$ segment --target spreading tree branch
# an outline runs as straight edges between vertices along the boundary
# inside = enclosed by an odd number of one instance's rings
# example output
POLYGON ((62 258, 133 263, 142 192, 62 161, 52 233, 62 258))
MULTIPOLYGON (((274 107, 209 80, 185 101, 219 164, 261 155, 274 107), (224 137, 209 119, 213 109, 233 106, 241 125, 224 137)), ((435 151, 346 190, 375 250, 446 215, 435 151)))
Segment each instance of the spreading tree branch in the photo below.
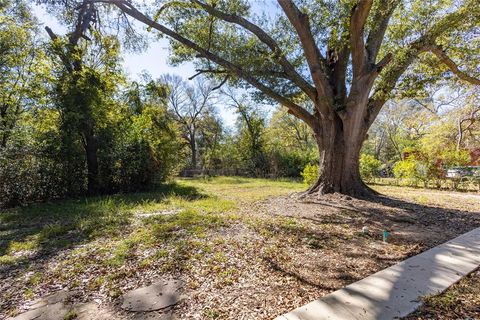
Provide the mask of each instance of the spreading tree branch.
MULTIPOLYGON (((61 60, 68 72, 79 71, 82 67, 82 63, 81 59, 72 53, 78 50, 78 43, 81 38, 88 40, 90 40, 86 35, 87 30, 91 27, 92 21, 94 24, 97 20, 96 15, 96 11, 93 0, 85 0, 76 8, 79 12, 78 13, 75 27, 68 37, 68 42, 69 46, 67 47, 66 52, 62 50, 56 50, 61 60)), ((53 42, 59 38, 47 25, 45 29, 53 42)))
POLYGON ((457 64, 450 58, 440 46, 433 44, 428 46, 426 49, 436 55, 438 59, 448 67, 451 71, 453 73, 463 80, 475 85, 480 85, 480 79, 470 76, 464 72, 459 69, 457 64))
POLYGON ((218 89, 222 87, 228 80, 230 76, 231 75, 226 75, 222 81, 216 86, 214 86, 211 90, 213 91, 218 89))
POLYGON ((234 14, 229 14, 221 11, 210 5, 198 0, 190 0, 195 4, 202 8, 211 15, 216 17, 224 21, 239 25, 253 34, 263 43, 267 45, 274 55, 291 81, 293 82, 313 100, 315 96, 315 89, 299 74, 297 72, 291 63, 286 59, 285 54, 274 39, 261 28, 244 18, 234 14))
MULTIPOLYGON (((399 52, 391 59, 392 61, 387 69, 384 73, 381 81, 370 98, 368 104, 367 112, 365 119, 367 129, 369 128, 377 116, 385 102, 389 99, 390 92, 394 89, 396 84, 402 75, 417 58, 420 54, 425 52, 435 46, 435 42, 438 37, 445 33, 455 29, 467 19, 478 19, 480 5, 479 7, 477 0, 468 0, 460 8, 446 15, 435 23, 432 27, 417 40, 412 42, 399 52)), ((457 66, 453 64, 457 70, 457 75, 474 79, 460 71, 457 66)), ((450 63, 448 56, 446 61, 450 63)))
POLYGON ((480 113, 480 107, 475 107, 477 108, 473 109, 469 115, 458 120, 457 128, 458 128, 457 149, 458 150, 460 150, 462 143, 464 135, 464 132, 469 131, 470 129, 474 124, 477 120, 477 114, 480 113), (469 120, 469 124, 464 128, 463 129, 463 124, 469 120))
MULTIPOLYGON (((70 73, 73 71, 72 65, 71 65, 70 61, 63 50, 60 50, 60 48, 56 48, 55 52, 56 52, 63 64, 67 71, 70 73)), ((51 40, 54 42, 58 39, 58 37, 53 31, 50 27, 46 26, 45 25, 45 29, 51 40)))
POLYGON ((388 65, 392 60, 393 58, 393 54, 389 53, 388 53, 374 66, 374 72, 379 73, 380 73, 382 69, 388 65))
POLYGON ((419 54, 425 50, 425 45, 420 41, 411 44, 397 56, 384 74, 382 79, 375 90, 374 94, 370 98, 368 102, 366 119, 367 127, 370 127, 385 103, 390 97, 391 92, 400 78, 411 64, 415 61, 419 54))
POLYGON ((113 4, 121 10, 135 19, 168 36, 185 46, 197 52, 203 57, 221 66, 237 76, 243 79, 250 84, 269 97, 275 100, 290 109, 294 115, 306 122, 309 126, 314 127, 315 125, 315 117, 305 109, 291 101, 265 85, 255 78, 247 71, 227 60, 203 48, 196 43, 188 39, 163 25, 156 22, 145 15, 138 10, 130 3, 125 0, 93 0, 93 1, 113 4))
POLYGON ((378 7, 373 16, 373 24, 372 28, 369 33, 367 40, 366 47, 367 52, 368 60, 370 64, 375 64, 385 33, 391 17, 393 13, 399 4, 401 0, 388 0, 384 1, 380 1, 378 7))
POLYGON ((228 72, 226 70, 210 69, 196 69, 197 73, 196 73, 188 78, 188 80, 192 80, 198 76, 205 73, 209 73, 220 74, 228 72))
POLYGON ((373 0, 359 0, 357 4, 353 7, 350 20, 350 42, 352 57, 352 62, 353 76, 354 80, 359 77, 367 71, 368 71, 366 50, 364 40, 364 30, 365 24, 371 8, 373 0))
POLYGON ((333 108, 333 94, 327 78, 326 76, 324 63, 325 59, 323 58, 312 34, 308 15, 300 11, 294 3, 290 0, 278 0, 278 2, 282 8, 290 22, 295 29, 302 45, 303 50, 318 94, 318 99, 316 99, 320 107, 319 114, 326 116, 333 108))
POLYGON ((77 45, 80 38, 84 38, 87 30, 90 27, 91 23, 96 21, 96 11, 93 2, 87 1, 89 0, 85 0, 78 8, 79 11, 76 25, 73 31, 69 37, 69 42, 73 47, 77 45))

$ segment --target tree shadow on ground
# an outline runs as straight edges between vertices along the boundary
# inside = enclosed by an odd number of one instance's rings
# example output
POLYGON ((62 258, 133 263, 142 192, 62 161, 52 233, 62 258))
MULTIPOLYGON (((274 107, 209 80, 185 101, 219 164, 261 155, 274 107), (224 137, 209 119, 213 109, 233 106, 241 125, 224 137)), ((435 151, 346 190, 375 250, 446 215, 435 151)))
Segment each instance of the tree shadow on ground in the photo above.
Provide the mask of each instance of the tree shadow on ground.
POLYGON ((339 224, 352 223, 356 225, 360 222, 383 227, 387 229, 396 227, 400 228, 408 226, 417 226, 419 236, 422 232, 422 227, 434 227, 443 230, 447 232, 443 238, 448 241, 448 235, 462 234, 476 227, 480 226, 480 196, 478 200, 479 210, 474 211, 468 210, 463 210, 452 207, 447 208, 417 203, 386 196, 378 196, 370 201, 356 200, 341 200, 337 202, 315 201, 309 201, 308 203, 336 209, 331 215, 309 216, 302 216, 301 219, 309 219, 319 223, 328 223, 339 224), (336 219, 329 219, 334 215, 336 219))
POLYGON ((6 276, 11 276, 13 272, 27 269, 32 262, 46 261, 64 249, 88 242, 105 235, 112 236, 124 234, 130 226, 132 215, 131 209, 141 205, 160 203, 173 196, 179 197, 187 201, 192 201, 208 197, 191 186, 185 186, 172 183, 157 186, 154 190, 146 192, 93 197, 39 204, 34 204, 24 207, 19 207, 6 210, 0 213, 0 279, 6 276), (22 252, 24 256, 19 256, 16 252, 22 252))
POLYGON ((464 247, 472 247, 478 252, 479 238, 468 234, 462 241, 456 240, 452 243, 440 246, 420 257, 415 257, 408 259, 386 271, 379 272, 370 279, 358 282, 312 302, 298 310, 294 310, 290 313, 290 317, 313 315, 312 310, 317 313, 321 312, 327 317, 333 315, 342 318, 352 318, 399 319, 406 316, 421 305, 424 297, 440 293, 465 275, 480 262, 477 256, 464 247), (451 257, 455 257, 455 265, 454 267, 451 257))
POLYGON ((290 277, 294 278, 303 284, 312 286, 322 290, 331 291, 335 290, 337 288, 325 285, 324 285, 320 283, 312 281, 303 276, 297 272, 289 270, 287 270, 278 263, 272 259, 270 258, 265 258, 264 261, 268 264, 270 268, 276 271, 278 271, 290 277))
POLYGON ((402 184, 388 183, 384 183, 376 181, 369 181, 367 185, 372 185, 386 187, 403 187, 408 188, 425 191, 425 190, 430 191, 453 192, 459 193, 474 194, 480 191, 480 187, 472 183, 468 183, 462 187, 454 187, 453 183, 449 186, 445 185, 441 187, 434 186, 428 185, 429 186, 402 184))
MULTIPOLYGON (((390 214, 386 217, 390 224, 419 225, 418 234, 422 233, 422 227, 433 227, 446 233, 439 235, 445 241, 456 236, 467 232, 475 228, 480 226, 480 196, 478 199, 478 206, 474 211, 468 210, 463 210, 451 207, 447 208, 429 205, 420 204, 386 196, 382 196, 375 199, 375 202, 385 207, 400 211, 399 215, 390 214)), ((379 208, 373 208, 372 211, 377 221, 382 215, 382 210, 379 208)))
POLYGON ((453 203, 446 207, 427 205, 385 196, 379 196, 372 200, 346 199, 342 197, 299 200, 292 204, 290 199, 280 198, 278 202, 267 202, 266 206, 275 219, 281 218, 292 219, 298 223, 280 223, 269 229, 280 239, 295 238, 294 243, 307 244, 308 248, 287 248, 291 262, 287 263, 275 260, 266 262, 272 269, 289 277, 293 277, 305 285, 315 287, 329 292, 361 279, 374 271, 380 270, 456 237, 480 226, 480 197, 478 201, 479 206, 462 210, 460 205, 453 203), (385 228, 393 234, 387 245, 383 243, 382 232, 385 228), (368 226, 371 231, 366 235, 361 232, 363 226, 368 226), (334 256, 331 260, 325 258, 334 256))
MULTIPOLYGON (((380 197, 374 201, 349 200, 341 199, 337 201, 321 199, 309 203, 299 202, 287 197, 279 197, 285 201, 277 204, 278 213, 273 212, 271 207, 266 206, 266 212, 274 216, 272 224, 265 226, 273 237, 292 236, 298 238, 296 242, 283 242, 284 246, 301 247, 306 237, 310 251, 300 250, 295 258, 300 262, 298 267, 291 267, 274 258, 264 262, 273 270, 298 281, 301 287, 315 287, 318 292, 327 293, 362 278, 376 270, 371 268, 362 272, 350 267, 352 258, 375 263, 377 268, 382 269, 405 258, 378 254, 368 246, 364 252, 350 250, 358 243, 381 244, 381 233, 366 237, 361 235, 350 236, 347 232, 353 230, 360 231, 363 225, 375 226, 379 230, 386 228, 409 229, 408 237, 393 238, 394 243, 420 244, 417 251, 410 251, 409 256, 444 241, 480 225, 480 212, 428 206, 397 199, 380 197), (338 259, 326 260, 323 264, 308 257, 309 252, 318 252, 328 249, 324 254, 337 253, 338 259), (307 222, 310 226, 306 229, 299 224, 291 224, 289 220, 307 222), (428 238, 435 231, 435 240, 428 238), (285 217, 284 221, 277 219, 281 214, 285 217)), ((190 201, 206 198, 216 199, 200 193, 196 188, 176 185, 166 185, 153 192, 83 199, 16 209, 0 217, 0 237, 3 252, 7 252, 12 243, 25 242, 42 232, 46 233, 35 256, 27 257, 24 264, 16 262, 9 267, 9 271, 0 269, 0 280, 12 271, 26 271, 30 262, 41 262, 41 266, 46 268, 46 262, 65 249, 105 235, 125 235, 129 229, 131 214, 128 209, 150 202, 159 203, 174 195, 190 201), (10 242, 5 247, 4 241, 10 242)), ((189 209, 174 215, 160 215, 148 217, 144 221, 153 230, 152 234, 159 243, 172 242, 173 253, 162 258, 158 264, 149 265, 149 269, 165 268, 165 260, 177 274, 183 272, 183 264, 198 251, 206 251, 209 239, 205 237, 205 244, 198 241, 188 241, 188 235, 196 232, 203 233, 213 225, 224 225, 213 215, 202 215, 189 209)), ((122 272, 121 277, 129 277, 122 272)))

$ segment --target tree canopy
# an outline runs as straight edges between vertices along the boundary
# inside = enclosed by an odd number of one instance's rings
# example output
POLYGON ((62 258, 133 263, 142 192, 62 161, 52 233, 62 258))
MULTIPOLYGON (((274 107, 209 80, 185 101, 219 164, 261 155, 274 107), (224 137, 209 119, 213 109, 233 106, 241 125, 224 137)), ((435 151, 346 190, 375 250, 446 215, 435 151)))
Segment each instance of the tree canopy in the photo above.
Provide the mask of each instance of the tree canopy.
POLYGON ((79 2, 79 21, 86 23, 94 21, 86 12, 96 6, 113 5, 126 15, 171 38, 172 62, 194 61, 198 72, 208 74, 233 85, 257 88, 261 96, 286 106, 290 112, 311 127, 316 137, 320 153, 321 163, 318 182, 311 190, 326 193, 335 191, 360 195, 368 193, 359 176, 358 165, 360 149, 369 128, 387 100, 396 95, 410 95, 423 89, 430 83, 447 78, 452 74, 464 81, 478 85, 478 67, 471 58, 478 55, 478 24, 480 13, 480 5, 475 0, 453 1, 434 1, 425 6, 423 1, 373 0, 339 1, 303 1, 279 0, 277 5, 270 4, 266 13, 260 14, 262 6, 251 4, 247 1, 203 1, 199 0, 169 1, 149 6, 142 12, 134 1, 120 0, 84 1, 79 2), (314 107, 310 110, 301 105, 306 100, 311 101, 314 107))
MULTIPOLYGON (((21 186, 38 186, 40 198, 131 190, 163 180, 182 169, 211 170, 260 176, 298 176, 308 163, 312 172, 319 168, 309 193, 338 192, 355 196, 369 196, 373 194, 360 177, 373 178, 379 160, 389 173, 394 162, 406 161, 415 156, 417 162, 433 168, 442 160, 446 166, 466 162, 469 152, 475 152, 478 112, 479 3, 471 0, 436 0, 425 6, 423 1, 405 0, 294 1, 282 0, 268 2, 180 0, 150 3, 122 0, 36 0, 58 18, 68 31, 64 35, 48 26, 43 30, 25 1, 0 1, 1 94, 0 117, 1 161, 8 164, 0 173, 5 181, 19 181, 21 186), (197 72, 187 75, 192 84, 177 75, 143 74, 134 81, 121 69, 125 50, 142 50, 148 42, 163 37, 170 39, 170 64, 192 62, 197 72), (221 104, 238 117, 235 128, 227 129, 217 113, 221 104), (271 105, 272 117, 264 109, 271 105), (43 188, 50 183, 58 188, 43 188)), ((414 168, 410 162, 403 167, 414 168)))

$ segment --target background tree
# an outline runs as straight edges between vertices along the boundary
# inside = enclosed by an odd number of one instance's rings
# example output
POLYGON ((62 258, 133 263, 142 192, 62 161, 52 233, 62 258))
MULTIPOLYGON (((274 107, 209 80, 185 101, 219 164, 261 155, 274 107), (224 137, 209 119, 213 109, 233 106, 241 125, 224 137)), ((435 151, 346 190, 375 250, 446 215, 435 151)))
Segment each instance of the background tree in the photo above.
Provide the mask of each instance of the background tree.
POLYGON ((300 177, 300 175, 306 165, 311 164, 318 163, 318 154, 315 139, 309 127, 302 121, 288 113, 288 109, 284 107, 280 106, 273 113, 266 130, 266 147, 269 159, 269 169, 271 174, 275 176, 300 177))
POLYGON ((167 74, 162 77, 161 81, 168 84, 169 89, 168 100, 168 104, 174 119, 176 120, 182 129, 184 138, 190 149, 191 161, 190 165, 192 169, 197 169, 197 163, 198 151, 197 146, 198 135, 202 122, 207 115, 212 112, 213 105, 212 104, 215 98, 213 90, 214 86, 209 82, 202 78, 197 78, 194 85, 190 85, 180 77, 175 75, 167 74))
POLYGON ((151 186, 156 182, 162 182, 177 174, 184 162, 186 154, 181 139, 181 132, 176 122, 171 119, 167 105, 168 86, 152 79, 149 75, 143 75, 142 80, 138 82, 131 82, 124 93, 124 97, 128 110, 124 113, 128 115, 119 129, 120 138, 111 153, 119 153, 118 159, 114 159, 113 164, 121 162, 123 166, 116 166, 121 170, 129 171, 126 175, 121 174, 113 175, 132 180, 121 184, 123 191, 133 191, 145 189, 151 186))
POLYGON ((478 147, 478 134, 480 127, 477 120, 478 118, 476 110, 478 109, 478 88, 473 89, 463 89, 461 94, 451 105, 439 110, 441 116, 430 123, 425 135, 421 137, 418 142, 418 149, 432 158, 443 160, 443 165, 448 168, 454 165, 460 165, 458 161, 449 161, 455 154, 459 155, 466 153, 467 157, 460 156, 466 160, 459 162, 464 165, 470 162, 467 154, 478 147))
POLYGON ((201 167, 205 169, 222 169, 221 158, 221 145, 225 137, 223 124, 221 119, 214 109, 210 108, 203 116, 198 131, 198 147, 201 163, 201 167))
POLYGON ((213 3, 196 0, 171 2, 167 6, 153 7, 154 16, 150 17, 137 9, 135 3, 124 0, 101 0, 102 4, 112 4, 128 15, 171 38, 175 61, 194 60, 199 70, 230 79, 232 84, 253 86, 264 96, 286 106, 292 114, 305 122, 314 132, 320 155, 319 177, 309 191, 322 193, 338 192, 358 196, 370 195, 371 191, 361 180, 359 170, 359 153, 368 130, 383 106, 398 90, 412 92, 423 84, 454 74, 463 80, 478 85, 480 81, 475 76, 475 57, 478 53, 477 41, 465 41, 475 39, 480 13, 480 4, 475 0, 453 1, 435 1, 426 6, 423 1, 373 0, 341 1, 303 1, 300 7, 291 0, 279 0, 278 5, 284 13, 273 19, 263 19, 254 13, 251 6, 245 1, 222 1, 213 3), (314 106, 312 112, 299 105, 298 100, 310 100, 314 106))
MULTIPOLYGON (((65 107, 66 122, 67 127, 76 129, 81 133, 88 173, 88 193, 96 194, 99 190, 98 138, 96 134, 96 126, 93 114, 94 106, 101 103, 103 90, 107 88, 107 84, 101 80, 93 65, 85 66, 85 59, 88 59, 88 51, 91 46, 91 40, 86 33, 93 30, 97 12, 93 4, 85 2, 79 9, 77 19, 70 33, 62 38, 58 36, 47 26, 46 30, 52 41, 52 52, 57 55, 64 68, 59 75, 60 81, 57 90, 57 99, 59 104, 65 107), (69 123, 71 119, 74 123, 69 123)), ((93 31, 91 35, 95 36, 96 44, 100 44, 97 49, 102 49, 100 33, 93 31)), ((108 68, 114 66, 115 58, 103 65, 108 68)), ((109 50, 108 44, 105 56, 114 57, 109 50)))
POLYGON ((13 135, 18 132, 18 121, 25 111, 34 107, 46 94, 45 78, 48 78, 49 67, 44 51, 40 49, 38 24, 23 1, 14 2, 8 1, 0 1, 0 149, 4 149, 13 135))
POLYGON ((3 143, 0 147, 0 207, 16 205, 61 198, 82 196, 88 193, 108 193, 144 190, 173 176, 184 161, 184 154, 180 139, 180 130, 167 112, 167 88, 164 84, 143 80, 134 84, 127 80, 120 67, 120 44, 116 36, 99 33, 98 29, 92 27, 72 49, 70 41, 74 34, 58 37, 50 30, 51 39, 47 39, 45 31, 39 29, 28 3, 0 1, 0 47, 3 53, 0 59, 0 86, 4 89, 0 93, 0 109, 3 113, 0 119, 0 138, 3 143), (88 190, 89 180, 86 152, 85 131, 95 139, 97 168, 95 188, 88 190))
MULTIPOLYGON (((72 43, 73 34, 65 39, 58 38, 50 31, 53 53, 58 56, 61 67, 57 68, 57 79, 54 95, 54 101, 61 114, 61 131, 63 135, 63 152, 66 157, 70 156, 73 162, 77 159, 85 159, 87 171, 87 192, 92 195, 105 191, 100 181, 99 160, 98 152, 101 147, 100 135, 106 132, 102 127, 106 124, 108 111, 113 107, 113 96, 118 89, 118 85, 122 83, 123 77, 119 63, 119 43, 115 37, 100 37, 98 33, 93 33, 94 41, 84 40, 72 43), (83 157, 78 153, 83 149, 83 157)), ((107 143, 108 137, 104 135, 103 142, 107 143)))
POLYGON ((476 147, 480 146, 480 88, 475 88, 466 94, 462 102, 463 107, 458 108, 457 115, 457 140, 456 147, 457 151, 466 148, 472 149, 476 147))
POLYGON ((234 109, 238 115, 237 123, 238 129, 238 147, 243 158, 246 163, 246 167, 253 176, 263 176, 268 173, 268 165, 265 150, 265 137, 264 137, 266 129, 265 117, 261 114, 256 106, 250 101, 246 95, 236 95, 231 89, 223 92, 228 97, 230 107, 234 109))
POLYGON ((296 149, 304 151, 310 151, 315 144, 314 136, 308 126, 302 121, 288 113, 288 109, 281 106, 274 112, 270 121, 269 126, 271 129, 271 135, 273 140, 279 140, 275 142, 279 147, 282 146, 287 148, 296 149))
POLYGON ((405 149, 410 148, 414 148, 418 143, 420 138, 425 135, 432 122, 438 120, 439 115, 428 110, 413 101, 407 100, 390 100, 380 113, 376 121, 369 130, 369 137, 364 146, 364 151, 385 162, 402 160, 405 149))
POLYGON ((397 179, 403 179, 408 184, 416 185, 422 181, 426 187, 430 181, 438 188, 445 185, 446 170, 455 166, 465 166, 475 161, 473 154, 478 147, 477 134, 479 127, 475 118, 477 88, 472 88, 450 83, 440 88, 430 88, 429 92, 425 92, 422 98, 394 100, 388 102, 369 131, 369 136, 362 151, 366 155, 371 155, 383 162, 383 174, 388 176, 393 172, 397 179), (459 148, 459 137, 462 144, 459 148))

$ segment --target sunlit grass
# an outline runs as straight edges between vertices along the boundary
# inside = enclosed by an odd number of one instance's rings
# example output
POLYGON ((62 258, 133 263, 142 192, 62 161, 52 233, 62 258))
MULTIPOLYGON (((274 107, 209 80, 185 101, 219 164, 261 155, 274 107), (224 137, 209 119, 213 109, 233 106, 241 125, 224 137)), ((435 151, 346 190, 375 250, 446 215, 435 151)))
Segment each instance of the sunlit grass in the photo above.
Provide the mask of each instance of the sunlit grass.
MULTIPOLYGON (((84 292, 97 291, 114 299, 124 293, 125 282, 142 274, 182 274, 195 271, 211 281, 212 286, 220 288, 234 284, 243 270, 233 262, 244 259, 242 252, 252 251, 261 259, 280 261, 291 259, 288 248, 300 245, 312 250, 334 249, 345 243, 365 240, 356 230, 347 225, 331 224, 326 220, 315 224, 288 216, 257 214, 249 203, 273 196, 285 195, 305 190, 306 186, 299 181, 258 179, 238 177, 217 177, 213 178, 177 179, 174 183, 164 184, 149 192, 105 196, 30 205, 0 212, 0 270, 8 273, 11 267, 20 270, 17 280, 26 289, 20 293, 26 299, 32 300, 39 297, 49 280, 84 292), (244 241, 239 235, 245 235, 255 240, 244 241), (44 259, 38 263, 30 263, 38 258, 44 259)), ((418 189, 375 185, 375 190, 390 196, 405 197, 421 203, 437 199, 432 190, 423 191, 418 189)), ((193 289, 203 284, 193 276, 187 285, 193 289)), ((214 310, 206 311, 205 318, 216 314, 214 310)), ((462 203, 476 200, 462 199, 462 203)))
POLYGON ((192 179, 183 179, 178 181, 181 185, 190 186, 194 186, 204 191, 209 194, 214 194, 229 199, 233 199, 234 201, 251 202, 265 199, 272 196, 276 196, 304 190, 306 187, 302 182, 283 179, 278 180, 264 179, 255 179, 240 177, 214 177, 216 178, 192 179))
MULTIPOLYGON (((132 276, 132 270, 166 273, 176 273, 191 269, 200 260, 205 269, 215 277, 214 286, 223 287, 236 282, 240 271, 229 264, 221 248, 225 240, 221 230, 239 223, 270 232, 266 221, 248 222, 249 217, 242 217, 237 209, 245 204, 270 197, 303 190, 305 186, 301 182, 233 177, 218 177, 214 178, 180 179, 172 183, 164 184, 149 192, 123 194, 67 200, 19 207, 0 212, 0 270, 19 269, 24 276, 15 281, 24 281, 23 286, 29 289, 22 291, 23 298, 28 300, 37 299, 42 287, 50 279, 83 290, 102 291, 112 298, 122 295, 122 281, 132 276), (38 259, 55 262, 49 267, 48 273, 37 271, 32 263, 38 259), (92 272, 98 275, 91 277, 92 272)), ((193 282, 189 286, 200 285, 193 282)), ((16 312, 13 308, 7 312, 16 312)))
POLYGON ((461 210, 469 209, 470 210, 477 211, 479 206, 479 199, 478 194, 455 192, 448 190, 436 190, 407 187, 395 186, 371 185, 372 188, 382 194, 392 197, 398 198, 407 201, 412 201, 422 205, 442 207, 450 207, 461 210))
MULTIPOLYGON (((220 228, 239 219, 255 228, 255 221, 249 223, 248 218, 238 216, 238 208, 247 203, 265 199, 272 196, 284 195, 294 192, 305 190, 305 186, 301 181, 283 180, 255 179, 242 177, 214 177, 212 178, 184 178, 159 186, 154 191, 129 194, 121 194, 32 205, 0 212, 0 265, 9 266, 27 262, 34 253, 41 255, 54 253, 62 249, 74 247, 81 244, 93 244, 99 239, 98 246, 108 247, 102 263, 118 266, 123 264, 141 248, 157 246, 161 243, 171 242, 172 247, 183 250, 177 241, 185 241, 203 237, 211 230, 220 228)), ((424 195, 422 190, 410 188, 374 185, 373 188, 384 194, 401 197, 406 195, 420 203, 429 204, 434 197, 424 195)), ((261 232, 274 232, 275 229, 264 227, 261 232)), ((152 261, 156 257, 145 257, 145 264, 152 261)), ((281 219, 274 224, 282 223, 281 219)))
MULTIPOLYGON (((302 183, 286 180, 255 179, 240 177, 217 177, 211 178, 179 179, 173 183, 162 185, 150 192, 114 195, 62 201, 52 203, 36 204, 25 207, 14 208, 0 213, 0 259, 0 265, 9 266, 27 262, 33 254, 44 255, 81 244, 89 244, 101 247, 96 251, 104 265, 119 266, 135 256, 135 252, 142 248, 153 247, 170 243, 171 249, 167 255, 164 248, 159 250, 154 256, 145 258, 143 263, 148 264, 155 260, 178 254, 185 250, 185 244, 207 248, 202 244, 191 242, 192 239, 205 237, 208 231, 219 228, 238 219, 235 211, 241 203, 261 200, 271 196, 281 195, 301 190, 305 187, 302 183)), ((76 255, 84 249, 72 250, 72 255, 76 255)), ((80 266, 71 272, 84 272, 80 266)))

